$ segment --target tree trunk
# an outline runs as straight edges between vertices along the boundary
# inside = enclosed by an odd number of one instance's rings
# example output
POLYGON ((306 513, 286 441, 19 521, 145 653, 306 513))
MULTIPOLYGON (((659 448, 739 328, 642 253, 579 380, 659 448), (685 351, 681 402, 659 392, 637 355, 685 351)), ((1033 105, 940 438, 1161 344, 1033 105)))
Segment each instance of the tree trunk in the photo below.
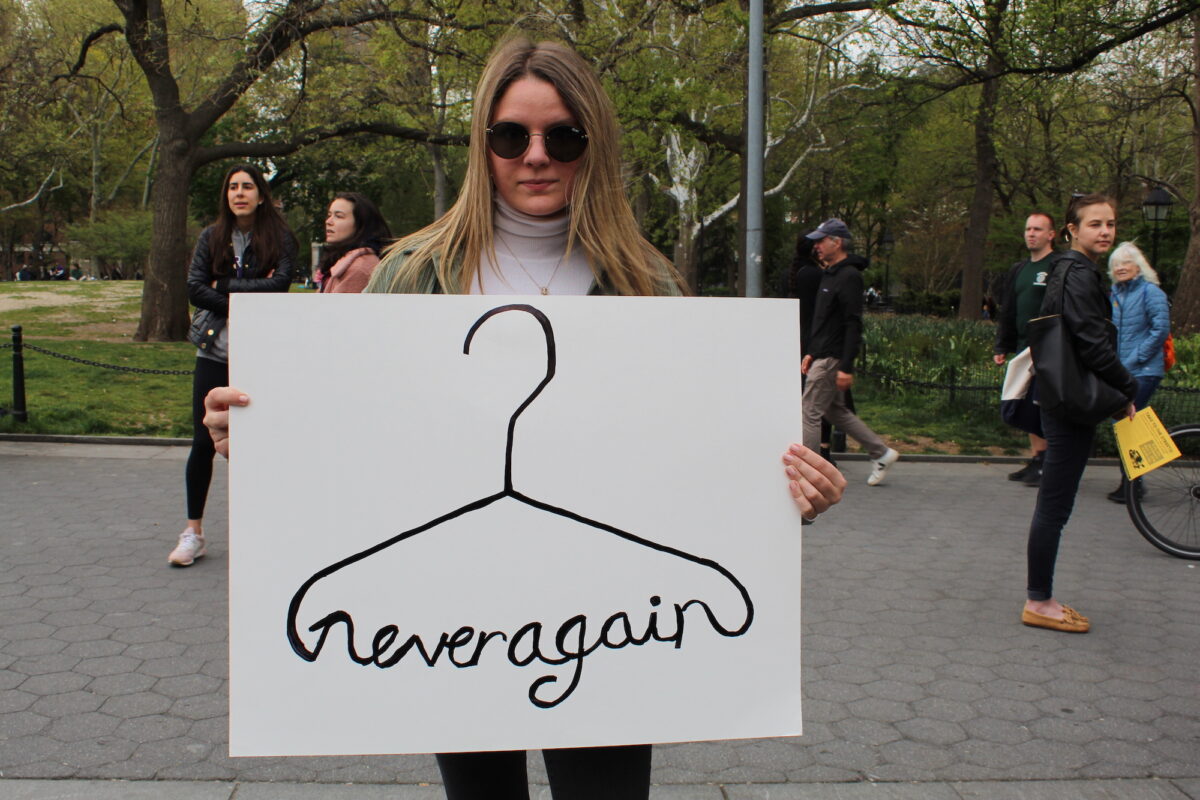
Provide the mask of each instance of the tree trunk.
POLYGON ((438 219, 445 214, 449 206, 449 196, 448 183, 442 149, 440 145, 430 144, 426 146, 430 155, 433 173, 434 201, 433 218, 438 219))
POLYGON ((997 170, 997 159, 994 137, 994 123, 999 94, 999 78, 990 78, 983 83, 975 121, 975 184, 965 239, 960 303, 957 314, 959 319, 980 319, 982 304, 982 277, 987 241, 994 201, 994 186, 997 170))
POLYGON ((677 229, 678 233, 673 252, 673 261, 676 268, 680 273, 692 293, 698 293, 699 289, 697 235, 694 223, 688 216, 681 207, 677 229))
POLYGON ((162 149, 152 191, 153 229, 150 252, 144 280, 140 323, 134 338, 138 341, 183 341, 189 326, 186 275, 189 262, 189 244, 186 240, 188 193, 195 170, 192 149, 185 140, 162 138, 166 145, 162 149))
POLYGON ((1188 208, 1190 227, 1190 236, 1178 286, 1173 299, 1172 326, 1175 331, 1182 333, 1193 333, 1200 329, 1200 119, 1195 116, 1200 100, 1200 14, 1193 14, 1193 56, 1194 70, 1192 78, 1193 108, 1193 127, 1192 131, 1194 170, 1194 181, 1193 198, 1188 208))

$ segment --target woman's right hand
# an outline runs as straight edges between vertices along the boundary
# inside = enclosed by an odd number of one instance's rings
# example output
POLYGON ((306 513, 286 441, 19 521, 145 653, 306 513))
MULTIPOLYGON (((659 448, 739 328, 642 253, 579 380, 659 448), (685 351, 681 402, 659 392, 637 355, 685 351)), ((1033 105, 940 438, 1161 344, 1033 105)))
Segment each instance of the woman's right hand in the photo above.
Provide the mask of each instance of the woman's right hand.
POLYGON ((203 422, 208 430, 216 451, 225 457, 229 458, 229 408, 233 406, 245 406, 249 404, 249 398, 241 389, 225 386, 215 388, 206 395, 204 403, 205 411, 203 422))

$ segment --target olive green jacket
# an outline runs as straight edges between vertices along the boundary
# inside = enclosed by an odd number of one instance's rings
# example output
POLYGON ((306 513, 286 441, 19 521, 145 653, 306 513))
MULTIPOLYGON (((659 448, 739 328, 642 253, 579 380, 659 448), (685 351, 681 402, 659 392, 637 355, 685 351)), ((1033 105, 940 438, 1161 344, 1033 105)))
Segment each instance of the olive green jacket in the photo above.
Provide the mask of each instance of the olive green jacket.
MULTIPOLYGON (((403 266, 405 260, 413 251, 408 250, 386 256, 373 272, 371 279, 364 291, 366 293, 390 293, 390 285, 403 266)), ((417 280, 417 288, 415 293, 432 294, 445 293, 437 278, 435 266, 432 261, 421 273, 417 280)), ((682 293, 671 275, 664 268, 658 280, 663 288, 662 296, 678 296, 682 293)), ((616 293, 599 281, 594 281, 588 295, 611 295, 616 293)))

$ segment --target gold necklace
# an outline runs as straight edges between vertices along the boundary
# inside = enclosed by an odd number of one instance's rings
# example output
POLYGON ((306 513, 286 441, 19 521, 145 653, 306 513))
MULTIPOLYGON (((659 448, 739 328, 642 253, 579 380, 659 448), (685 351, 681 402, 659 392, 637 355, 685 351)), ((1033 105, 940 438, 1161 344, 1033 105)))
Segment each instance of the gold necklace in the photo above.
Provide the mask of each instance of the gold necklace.
POLYGON ((497 234, 497 238, 517 263, 521 269, 535 286, 539 287, 541 295, 545 296, 549 294, 549 288, 553 281, 565 257, 565 250, 556 263, 549 279, 544 286, 539 283, 526 268, 521 260, 502 237, 497 234))

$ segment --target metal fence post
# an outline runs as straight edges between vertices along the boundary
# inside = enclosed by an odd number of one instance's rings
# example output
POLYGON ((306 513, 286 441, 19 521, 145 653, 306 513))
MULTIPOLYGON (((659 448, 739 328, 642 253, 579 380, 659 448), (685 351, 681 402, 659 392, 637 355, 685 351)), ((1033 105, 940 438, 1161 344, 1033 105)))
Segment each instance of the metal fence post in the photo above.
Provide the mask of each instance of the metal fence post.
POLYGON ((13 371, 13 407, 11 411, 13 417, 20 422, 28 422, 28 415, 26 406, 25 379, 23 365, 22 332, 22 325, 12 325, 13 371))

